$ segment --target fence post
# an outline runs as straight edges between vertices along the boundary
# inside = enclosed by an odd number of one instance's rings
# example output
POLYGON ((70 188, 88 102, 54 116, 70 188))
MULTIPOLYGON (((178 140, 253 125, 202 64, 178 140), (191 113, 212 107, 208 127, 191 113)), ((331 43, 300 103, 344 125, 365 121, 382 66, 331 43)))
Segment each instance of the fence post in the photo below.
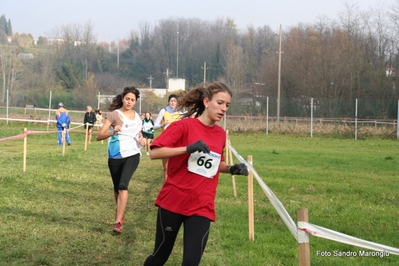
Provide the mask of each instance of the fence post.
MULTIPOLYGON (((310 255, 309 238, 308 234, 302 230, 298 230, 298 236, 299 256, 299 266, 310 266, 310 255)), ((308 222, 308 210, 306 209, 298 209, 297 214, 297 219, 299 223, 299 221, 308 222)))
MULTIPOLYGON (((249 218, 248 216, 249 222, 249 239, 253 241, 254 239, 254 206, 253 187, 253 175, 252 171, 249 171, 248 178, 248 212, 249 218)), ((252 155, 248 155, 247 159, 248 163, 252 165, 252 155)))
POLYGON ((88 150, 87 149, 87 147, 88 135, 89 123, 86 123, 85 132, 85 140, 84 151, 88 150))
POLYGON ((23 172, 27 171, 26 170, 26 165, 27 149, 27 128, 24 128, 24 141, 23 156, 23 172))
POLYGON ((397 124, 397 139, 399 139, 399 99, 398 101, 398 107, 397 105, 398 109, 397 120, 396 126, 397 124))
POLYGON ((66 128, 64 127, 62 131, 62 156, 66 155, 65 154, 66 138, 66 128))
POLYGON ((225 144, 226 142, 225 153, 225 162, 228 166, 230 164, 229 159, 229 142, 228 135, 229 131, 227 129, 226 132, 226 140, 225 144))
POLYGON ((355 102, 355 140, 357 140, 358 128, 357 120, 358 112, 358 99, 356 99, 355 102))
POLYGON ((52 95, 52 91, 50 91, 49 98, 49 102, 48 115, 47 130, 48 132, 50 123, 51 109, 51 103, 52 95))
POLYGON ((266 135, 268 135, 269 127, 269 97, 267 97, 266 106, 266 135))
POLYGON ((310 126, 310 136, 313 137, 313 98, 311 98, 311 104, 310 102, 311 106, 311 111, 310 126))
MULTIPOLYGON (((236 199, 237 195, 236 186, 235 177, 236 176, 232 175, 232 180, 233 190, 234 196, 236 199)), ((232 153, 231 149, 229 149, 230 164, 233 164, 233 160, 232 153)), ((231 144, 229 139, 228 144, 229 145, 231 144)))

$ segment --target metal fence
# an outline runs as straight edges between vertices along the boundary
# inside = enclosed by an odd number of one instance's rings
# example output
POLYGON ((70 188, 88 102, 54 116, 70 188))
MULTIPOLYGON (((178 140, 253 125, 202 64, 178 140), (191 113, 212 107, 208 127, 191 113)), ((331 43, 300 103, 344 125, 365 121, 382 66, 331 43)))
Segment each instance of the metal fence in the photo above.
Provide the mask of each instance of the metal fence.
MULTIPOLYGON (((245 98, 233 99, 226 117, 220 125, 233 132, 263 132, 267 134, 296 134, 309 136, 320 135, 333 135, 339 137, 362 139, 371 136, 380 136, 386 138, 399 139, 398 121, 399 117, 399 100, 386 100, 358 99, 351 100, 343 99, 292 98, 281 98, 280 116, 277 116, 277 99, 272 97, 256 98, 245 98)), ((15 119, 31 122, 53 122, 56 109, 38 108, 31 106, 23 108, 0 106, 0 120, 11 121, 15 119)), ((166 107, 166 102, 162 99, 149 99, 143 94, 135 108, 138 113, 152 111, 154 119, 161 108, 166 107)), ((73 122, 79 123, 83 121, 84 111, 76 110, 70 110, 73 122)), ((108 106, 99 104, 99 108, 106 110, 108 106)))

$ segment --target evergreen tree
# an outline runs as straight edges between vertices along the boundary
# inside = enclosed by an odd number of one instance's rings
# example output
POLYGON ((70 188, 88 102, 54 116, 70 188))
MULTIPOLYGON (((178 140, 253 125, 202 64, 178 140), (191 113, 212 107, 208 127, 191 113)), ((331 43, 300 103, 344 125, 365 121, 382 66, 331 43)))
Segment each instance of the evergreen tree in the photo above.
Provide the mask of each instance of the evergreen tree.
POLYGON ((12 30, 11 20, 9 19, 8 18, 7 28, 7 32, 6 32, 8 36, 12 36, 13 33, 12 30))
POLYGON ((8 34, 7 25, 7 21, 5 15, 3 14, 0 18, 0 30, 3 30, 6 34, 7 36, 8 34))

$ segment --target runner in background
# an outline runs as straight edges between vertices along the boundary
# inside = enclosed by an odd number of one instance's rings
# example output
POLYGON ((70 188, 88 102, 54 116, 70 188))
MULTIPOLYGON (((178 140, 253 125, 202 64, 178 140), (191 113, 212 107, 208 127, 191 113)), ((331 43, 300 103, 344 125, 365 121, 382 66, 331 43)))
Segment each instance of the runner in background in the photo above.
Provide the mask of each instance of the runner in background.
POLYGON ((153 139, 154 139, 154 123, 150 112, 146 112, 143 120, 142 121, 143 128, 142 131, 143 136, 146 140, 146 154, 149 155, 150 147, 151 144, 153 139))
POLYGON ((110 112, 105 119, 102 127, 96 138, 98 141, 108 139, 108 164, 113 184, 114 197, 116 204, 115 223, 113 229, 114 233, 121 233, 124 220, 124 214, 128 198, 128 187, 131 179, 139 164, 141 155, 140 148, 145 145, 145 140, 142 136, 141 130, 142 128, 142 122, 139 114, 132 109, 140 95, 139 90, 134 87, 125 87, 123 93, 117 95, 113 100, 109 107, 110 112))
POLYGON ((103 119, 102 112, 99 108, 98 110, 95 110, 96 118, 96 130, 98 131, 102 125, 103 123, 103 119))
MULTIPOLYGON (((154 129, 157 129, 162 128, 162 132, 163 131, 172 123, 180 119, 182 112, 176 110, 177 102, 179 97, 175 94, 171 94, 168 98, 168 104, 165 108, 161 109, 155 121, 154 125, 154 129)), ((166 158, 162 159, 163 173, 164 180, 168 179, 167 178, 167 167, 168 159, 166 158)))

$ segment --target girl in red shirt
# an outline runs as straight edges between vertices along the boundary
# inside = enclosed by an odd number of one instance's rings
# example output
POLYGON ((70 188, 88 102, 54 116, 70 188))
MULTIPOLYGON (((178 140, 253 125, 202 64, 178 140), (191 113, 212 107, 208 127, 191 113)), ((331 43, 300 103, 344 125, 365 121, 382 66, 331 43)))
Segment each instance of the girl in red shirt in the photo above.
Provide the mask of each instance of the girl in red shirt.
POLYGON ((216 220, 214 202, 220 172, 238 175, 249 175, 245 164, 228 165, 224 162, 223 151, 225 145, 226 133, 216 122, 220 121, 229 108, 232 95, 231 91, 224 83, 213 83, 205 87, 195 88, 179 99, 178 109, 188 108, 187 112, 182 115, 182 119, 173 123, 155 139, 151 146, 150 159, 162 159, 169 158, 167 173, 167 178, 156 200, 155 204, 158 208, 155 244, 154 252, 146 259, 144 266, 161 265, 165 264, 173 248, 180 226, 184 223, 184 235, 183 260, 182 265, 198 265, 200 261, 207 242, 211 222, 216 220))

